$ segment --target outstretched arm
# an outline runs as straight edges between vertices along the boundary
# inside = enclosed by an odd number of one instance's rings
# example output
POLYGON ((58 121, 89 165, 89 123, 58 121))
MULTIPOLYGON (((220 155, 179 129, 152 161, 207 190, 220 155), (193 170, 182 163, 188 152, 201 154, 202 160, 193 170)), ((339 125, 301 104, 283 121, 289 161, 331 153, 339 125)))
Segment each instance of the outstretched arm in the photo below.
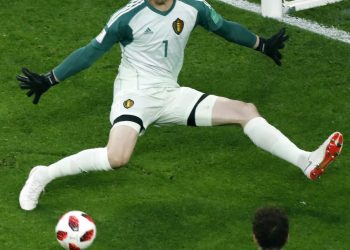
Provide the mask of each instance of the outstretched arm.
POLYGON ((251 32, 247 29, 241 25, 237 23, 229 21, 223 19, 221 27, 219 29, 212 31, 216 34, 222 37, 228 41, 239 44, 240 45, 252 48, 257 48, 259 40, 258 36, 251 32))
POLYGON ((94 39, 87 45, 75 51, 71 54, 60 64, 47 74, 39 74, 32 72, 25 68, 22 69, 23 75, 17 77, 21 89, 28 89, 27 96, 29 97, 35 95, 33 102, 35 105, 39 102, 41 95, 47 91, 51 87, 73 75, 89 67, 94 63, 116 43, 119 41, 117 29, 116 27, 110 27, 106 26, 98 37, 94 39))
POLYGON ((284 42, 288 40, 288 36, 285 34, 285 30, 284 28, 270 38, 266 39, 258 36, 251 32, 240 24, 225 20, 223 20, 221 27, 213 32, 231 42, 236 43, 240 45, 252 48, 263 53, 268 56, 272 58, 277 65, 281 66, 282 54, 278 51, 284 47, 284 42))
POLYGON ((198 10, 198 24, 229 41, 237 44, 255 49, 272 58, 277 65, 281 65, 282 54, 278 51, 284 47, 284 42, 287 41, 288 37, 285 33, 285 29, 281 29, 278 33, 267 39, 258 36, 253 33, 241 25, 237 23, 225 20, 222 16, 215 11, 209 4, 202 0, 199 0, 195 3, 198 10))
POLYGON ((54 68, 53 73, 55 77, 58 81, 63 81, 69 77, 76 74, 81 71, 88 68, 98 60, 104 53, 108 51, 111 46, 107 47, 98 46, 95 40, 92 40, 89 44, 75 51, 71 54, 60 64, 54 68))

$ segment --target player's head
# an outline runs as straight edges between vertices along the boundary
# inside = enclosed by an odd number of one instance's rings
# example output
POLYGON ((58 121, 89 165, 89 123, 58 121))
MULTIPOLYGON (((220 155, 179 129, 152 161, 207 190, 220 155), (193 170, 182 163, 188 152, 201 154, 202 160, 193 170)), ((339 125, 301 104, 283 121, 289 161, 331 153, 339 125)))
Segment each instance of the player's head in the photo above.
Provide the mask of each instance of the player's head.
POLYGON ((261 249, 266 250, 270 249, 279 250, 284 246, 288 239, 289 223, 287 215, 281 210, 277 208, 271 207, 267 207, 265 208, 261 208, 256 211, 253 221, 253 228, 254 238, 257 243, 261 249))

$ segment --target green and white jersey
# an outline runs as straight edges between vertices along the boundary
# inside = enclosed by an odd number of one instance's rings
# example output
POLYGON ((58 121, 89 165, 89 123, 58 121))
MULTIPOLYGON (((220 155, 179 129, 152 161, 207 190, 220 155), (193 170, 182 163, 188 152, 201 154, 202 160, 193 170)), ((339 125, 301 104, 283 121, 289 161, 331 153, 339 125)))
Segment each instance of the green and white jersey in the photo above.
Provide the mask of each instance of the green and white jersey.
POLYGON ((122 58, 119 70, 119 75, 123 73, 123 68, 130 69, 135 71, 139 80, 139 88, 160 87, 170 87, 177 86, 177 79, 183 64, 184 55, 184 51, 191 32, 198 24, 210 31, 215 31, 221 27, 223 19, 208 3, 203 0, 174 0, 173 4, 169 10, 165 12, 159 11, 149 4, 147 0, 132 0, 124 7, 120 9, 112 15, 106 26, 100 34, 94 39, 95 47, 108 48, 114 44, 119 42, 122 50, 122 58))

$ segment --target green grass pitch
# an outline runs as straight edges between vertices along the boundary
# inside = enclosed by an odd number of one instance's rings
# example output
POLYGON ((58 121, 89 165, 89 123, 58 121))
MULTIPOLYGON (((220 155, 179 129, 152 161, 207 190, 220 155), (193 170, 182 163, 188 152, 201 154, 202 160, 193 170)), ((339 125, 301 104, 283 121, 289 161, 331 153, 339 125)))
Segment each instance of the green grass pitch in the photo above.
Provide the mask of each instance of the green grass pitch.
MULTIPOLYGON (((241 23, 261 36, 269 36, 285 25, 291 38, 283 52, 283 67, 275 66, 272 60, 254 51, 231 44, 200 28, 195 29, 187 47, 185 62, 179 81, 184 86, 189 86, 205 92, 254 103, 262 115, 303 149, 314 150, 336 129, 344 133, 345 147, 340 157, 319 181, 310 182, 297 168, 264 152, 253 145, 239 127, 189 128, 179 126, 158 128, 152 127, 140 138, 133 157, 127 167, 108 173, 92 173, 59 179, 48 185, 37 209, 31 212, 23 212, 18 206, 18 195, 32 166, 41 164, 46 165, 84 149, 105 146, 110 126, 108 118, 112 96, 113 82, 120 58, 120 50, 118 45, 92 67, 57 86, 44 95, 39 105, 34 106, 17 85, 15 78, 22 66, 41 72, 49 71, 74 50, 86 44, 100 31, 111 14, 127 1, 78 0, 46 1, 3 1, 0 11, 0 55, 0 249, 45 249, 51 250, 60 249, 55 239, 54 227, 61 214, 70 210, 81 210, 90 214, 97 224, 98 234, 92 250, 126 249, 131 250, 215 249, 222 250, 256 249, 251 237, 251 219, 255 210, 261 206, 274 205, 283 208, 289 215, 291 224, 290 241, 285 249, 345 250, 350 248, 350 215, 349 211, 350 191, 350 160, 347 140, 350 136, 350 45, 332 40, 241 10, 211 1, 217 11, 227 18, 241 23)), ((349 3, 345 1, 334 6, 327 12, 320 8, 298 14, 306 18, 321 20, 325 14, 325 23, 350 31, 349 3)))

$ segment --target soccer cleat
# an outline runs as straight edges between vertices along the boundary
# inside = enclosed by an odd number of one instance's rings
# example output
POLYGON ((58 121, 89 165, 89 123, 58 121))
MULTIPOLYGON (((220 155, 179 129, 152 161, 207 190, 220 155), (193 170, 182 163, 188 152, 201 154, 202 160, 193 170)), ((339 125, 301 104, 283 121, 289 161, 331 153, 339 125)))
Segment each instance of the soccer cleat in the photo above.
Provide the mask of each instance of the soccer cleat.
POLYGON ((325 172, 325 170, 329 165, 333 161, 338 157, 342 149, 343 143, 343 135, 339 132, 334 132, 318 149, 311 153, 308 160, 309 162, 308 166, 304 170, 305 175, 312 180, 316 179, 325 172))
POLYGON ((43 192, 44 188, 48 182, 48 179, 47 170, 45 166, 37 166, 32 169, 26 182, 20 193, 19 199, 20 207, 24 210, 32 210, 36 208, 40 194, 43 192))

